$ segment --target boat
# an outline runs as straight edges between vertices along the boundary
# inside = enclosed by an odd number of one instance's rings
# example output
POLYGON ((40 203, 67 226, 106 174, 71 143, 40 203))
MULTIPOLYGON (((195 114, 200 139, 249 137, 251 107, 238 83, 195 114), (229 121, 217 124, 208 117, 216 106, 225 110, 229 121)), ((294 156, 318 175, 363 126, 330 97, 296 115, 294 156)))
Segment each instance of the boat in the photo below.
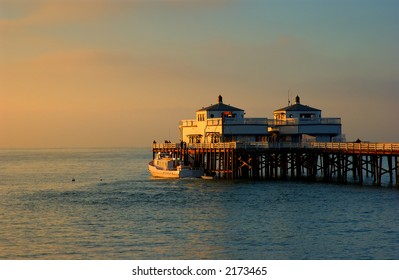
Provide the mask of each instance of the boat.
POLYGON ((184 164, 184 162, 178 159, 174 158, 168 153, 164 153, 158 152, 154 159, 148 163, 148 167, 149 171, 153 177, 168 178, 200 178, 204 173, 203 168, 193 168, 184 164))
POLYGON ((203 179, 206 180, 211 180, 215 179, 215 176, 204 175, 200 177, 203 179))
POLYGON ((212 180, 216 178, 216 173, 214 172, 205 172, 201 177, 202 179, 207 180, 212 180))

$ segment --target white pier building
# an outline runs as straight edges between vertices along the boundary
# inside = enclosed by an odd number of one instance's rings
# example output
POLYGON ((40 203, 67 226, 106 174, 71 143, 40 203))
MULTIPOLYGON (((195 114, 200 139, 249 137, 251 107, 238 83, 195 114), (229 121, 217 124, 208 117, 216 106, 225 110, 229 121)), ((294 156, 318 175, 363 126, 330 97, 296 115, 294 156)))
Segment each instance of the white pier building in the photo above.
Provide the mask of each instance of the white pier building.
POLYGON ((295 104, 274 111, 274 119, 260 118, 245 118, 245 114, 244 110, 223 103, 222 96, 218 96, 218 103, 196 111, 196 119, 186 120, 180 121, 179 127, 181 140, 187 143, 207 143, 230 142, 298 142, 307 141, 330 142, 335 137, 339 138, 341 135, 341 118, 321 118, 321 110, 300 104, 300 99, 297 95, 295 104))
POLYGON ((294 104, 274 111, 274 120, 269 122, 268 130, 270 134, 269 141, 288 142, 300 142, 305 141, 328 142, 332 142, 334 137, 336 141, 341 138, 341 118, 322 118, 321 110, 313 108, 309 106, 303 105, 299 102, 301 97, 297 96, 294 104))
POLYGON ((269 134, 268 129, 268 118, 244 118, 245 113, 244 110, 228 105, 223 103, 222 96, 219 95, 217 104, 197 110, 195 120, 181 120, 179 127, 182 141, 189 143, 207 143, 230 142, 257 142, 261 141, 266 142, 269 134))

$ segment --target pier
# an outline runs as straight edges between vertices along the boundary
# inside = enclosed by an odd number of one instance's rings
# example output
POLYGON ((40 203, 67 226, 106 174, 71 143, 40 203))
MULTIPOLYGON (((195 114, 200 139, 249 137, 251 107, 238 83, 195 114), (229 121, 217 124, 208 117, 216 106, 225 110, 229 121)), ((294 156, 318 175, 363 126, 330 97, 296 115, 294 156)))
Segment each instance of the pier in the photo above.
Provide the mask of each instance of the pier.
POLYGON ((387 185, 399 187, 399 143, 358 143, 312 142, 290 143, 253 142, 249 143, 232 142, 210 143, 154 143, 152 149, 154 157, 157 152, 166 152, 171 153, 173 157, 181 159, 189 166, 203 168, 207 174, 211 174, 221 179, 251 179, 268 180, 279 179, 302 180, 347 183, 354 183, 362 185, 370 183, 377 186, 387 185))

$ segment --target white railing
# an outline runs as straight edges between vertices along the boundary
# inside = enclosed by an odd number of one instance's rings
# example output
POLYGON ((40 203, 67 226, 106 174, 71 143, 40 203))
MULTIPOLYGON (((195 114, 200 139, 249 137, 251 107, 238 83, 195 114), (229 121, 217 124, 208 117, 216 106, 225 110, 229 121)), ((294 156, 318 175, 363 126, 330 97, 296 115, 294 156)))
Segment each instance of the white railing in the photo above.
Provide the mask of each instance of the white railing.
POLYGON ((182 146, 181 145, 180 143, 163 143, 157 144, 159 143, 153 143, 152 147, 154 148, 152 149, 174 149, 182 146))
POLYGON ((159 143, 161 144, 154 143, 152 148, 159 149, 172 149, 185 147, 191 149, 222 149, 226 148, 241 149, 296 149, 300 148, 309 149, 316 149, 328 151, 341 152, 365 153, 370 154, 380 153, 391 154, 399 154, 399 143, 364 143, 334 142, 313 142, 291 143, 278 142, 274 143, 270 142, 222 142, 220 143, 159 143))
POLYGON ((218 126, 220 125, 221 127, 222 122, 222 118, 211 118, 213 119, 208 119, 207 122, 207 126, 218 126))
POLYGON ((237 148, 237 143, 235 142, 223 142, 219 143, 159 143, 161 144, 154 143, 153 146, 154 149, 173 149, 185 147, 189 149, 211 149, 218 148, 216 149, 223 148, 237 148))
POLYGON ((287 126, 291 125, 308 124, 341 124, 341 118, 326 118, 314 119, 310 119, 302 118, 304 119, 293 118, 289 118, 285 120, 268 120, 268 125, 271 126, 287 126))
MULTIPOLYGON (((278 120, 263 118, 245 118, 240 120, 232 119, 225 119, 224 122, 225 125, 234 124, 254 125, 277 126, 285 126, 305 124, 320 124, 324 125, 331 124, 337 124, 337 125, 341 124, 341 118, 332 118, 310 119, 298 119, 294 118, 283 120, 278 120)), ((181 120, 179 124, 182 127, 193 127, 197 126, 197 120, 181 120)), ((210 119, 207 119, 207 126, 220 126, 222 123, 222 118, 214 118, 210 119)))
POLYGON ((244 118, 244 124, 247 125, 263 125, 267 126, 269 121, 267 118, 244 118))
POLYGON ((179 126, 182 127, 192 127, 197 126, 197 121, 195 120, 182 120, 181 119, 180 124, 179 126))
MULTIPOLYGON (((267 118, 246 118, 242 119, 226 119, 224 120, 224 124, 225 126, 229 126, 230 124, 237 125, 263 125, 267 126, 269 121, 267 118)), ((207 126, 221 126, 222 124, 222 118, 213 118, 207 120, 207 126)))
POLYGON ((223 142, 219 143, 191 143, 186 147, 193 149, 200 149, 198 148, 207 149, 217 149, 234 148, 232 149, 237 148, 237 142, 223 142))
POLYGON ((310 148, 312 148, 333 151, 358 152, 369 153, 399 153, 399 143, 347 143, 349 142, 341 143, 333 143, 335 142, 325 143, 314 142, 310 144, 310 148))

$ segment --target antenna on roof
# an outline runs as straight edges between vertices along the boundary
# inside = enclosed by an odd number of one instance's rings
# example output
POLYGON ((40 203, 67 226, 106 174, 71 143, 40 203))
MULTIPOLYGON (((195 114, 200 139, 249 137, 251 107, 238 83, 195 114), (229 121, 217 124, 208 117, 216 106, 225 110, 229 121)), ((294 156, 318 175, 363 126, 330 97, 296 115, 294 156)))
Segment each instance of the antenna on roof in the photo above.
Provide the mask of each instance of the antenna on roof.
POLYGON ((290 89, 288 89, 288 105, 289 107, 291 102, 290 97, 290 89))

